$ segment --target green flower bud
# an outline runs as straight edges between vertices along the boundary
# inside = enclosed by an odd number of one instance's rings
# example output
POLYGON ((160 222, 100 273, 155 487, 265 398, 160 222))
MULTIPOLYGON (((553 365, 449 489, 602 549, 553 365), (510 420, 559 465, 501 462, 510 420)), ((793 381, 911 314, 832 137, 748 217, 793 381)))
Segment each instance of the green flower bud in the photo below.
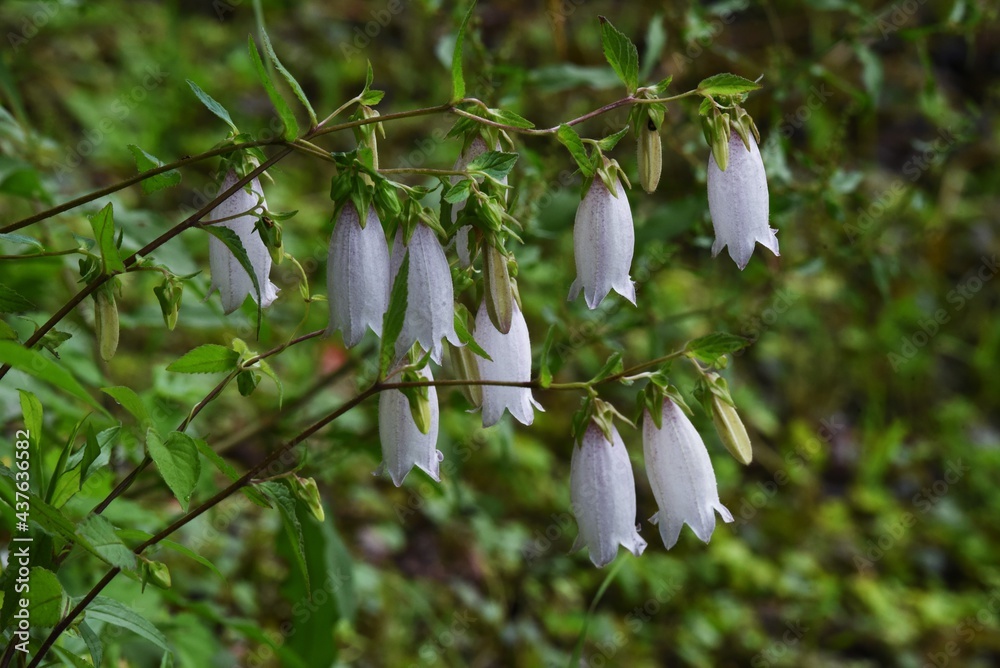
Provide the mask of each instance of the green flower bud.
POLYGON ((485 302, 490 320, 501 334, 506 334, 510 331, 513 315, 513 297, 507 263, 507 258, 494 246, 487 243, 484 248, 484 268, 483 272, 485 288, 485 302))
POLYGON ((112 291, 109 286, 104 286, 95 293, 95 323, 100 355, 103 360, 109 361, 114 357, 119 341, 119 323, 118 312, 112 291))
MULTIPOLYGON (((455 370, 456 377, 463 380, 476 381, 481 380, 477 356, 469 346, 456 346, 449 342, 448 347, 451 360, 455 370)), ((479 385, 461 385, 460 390, 474 408, 481 407, 483 400, 483 388, 479 385)))
POLYGON ((640 182, 644 190, 651 195, 656 189, 661 175, 662 165, 662 147, 660 135, 652 119, 648 119, 639 134, 637 152, 640 178, 640 182))
POLYGON ((145 560, 142 564, 143 589, 146 583, 150 583, 162 589, 169 589, 172 585, 171 575, 167 566, 161 562, 149 560, 145 560))
POLYGON ((752 450, 750 440, 745 427, 735 408, 714 393, 711 400, 713 421, 720 438, 730 453, 736 460, 745 465, 749 465, 752 460, 752 450))
POLYGON ((301 478, 295 476, 290 479, 294 491, 297 497, 306 504, 310 511, 317 521, 323 522, 325 518, 325 512, 323 508, 317 484, 313 478, 301 478))

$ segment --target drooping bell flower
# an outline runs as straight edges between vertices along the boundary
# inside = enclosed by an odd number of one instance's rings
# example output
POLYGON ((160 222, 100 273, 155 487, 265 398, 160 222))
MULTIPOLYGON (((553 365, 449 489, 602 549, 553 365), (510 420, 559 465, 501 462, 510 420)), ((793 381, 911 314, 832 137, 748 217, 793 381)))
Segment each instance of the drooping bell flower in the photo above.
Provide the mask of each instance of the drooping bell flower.
POLYGON ((411 237, 409 244, 404 244, 401 230, 397 232, 393 245, 391 259, 391 285, 395 280, 405 255, 409 255, 407 283, 407 305, 402 330, 396 342, 396 357, 401 358, 416 343, 431 353, 431 358, 440 365, 443 346, 442 340, 446 339, 455 345, 462 345, 454 329, 454 291, 449 264, 443 249, 434 232, 423 224, 418 224, 411 237))
MULTIPOLYGON (((488 150, 485 141, 478 136, 461 154, 453 166, 453 171, 464 171, 471 162, 488 150)), ((469 235, 471 231, 471 225, 465 225, 457 229, 455 237, 456 251, 462 267, 469 267, 472 261, 469 249, 469 235)), ((459 214, 465 207, 467 201, 463 200, 454 205, 451 212, 452 222, 456 221, 459 214)), ((465 177, 453 174, 450 178, 450 183, 455 184, 465 177)), ((508 181, 505 175, 501 180, 502 184, 506 185, 508 181)), ((500 150, 498 146, 493 150, 500 150)), ((482 181, 481 177, 476 181, 482 181)))
POLYGON ((600 178, 595 177, 588 192, 581 202, 576 214, 574 230, 574 251, 577 276, 570 290, 569 299, 574 300, 582 289, 589 309, 595 309, 612 289, 635 305, 635 290, 629 275, 634 249, 634 234, 633 221, 627 197, 617 176, 614 182, 616 198, 600 178))
POLYGON ((647 409, 644 413, 643 434, 643 447, 648 478, 659 510, 650 520, 657 526, 664 544, 668 550, 676 544, 682 527, 686 522, 703 542, 709 542, 716 524, 716 511, 727 522, 733 522, 732 514, 720 502, 715 474, 704 442, 682 409, 668 398, 664 400, 662 411, 662 428, 658 429, 647 409))
POLYGON ((769 194, 763 162, 756 141, 752 135, 748 136, 749 150, 737 132, 733 131, 729 139, 729 156, 727 168, 723 172, 716 163, 714 153, 710 152, 707 177, 707 185, 710 213, 716 237, 712 247, 712 257, 717 256, 723 248, 728 246, 729 254, 742 271, 747 265, 758 242, 778 256, 779 252, 777 230, 769 227, 769 194))
MULTIPOLYGON (((426 434, 422 433, 413 417, 407 397, 400 390, 392 389, 382 391, 379 398, 379 434, 383 458, 382 466, 397 487, 401 486, 405 478, 415 465, 436 481, 440 481, 439 469, 442 456, 436 446, 439 426, 439 410, 436 387, 428 386, 429 428, 426 434)), ((427 380, 433 380, 429 367, 424 367, 419 373, 427 380)))
MULTIPOLYGON (((509 332, 505 335, 497 329, 489 316, 485 299, 477 313, 475 329, 475 340, 490 356, 490 360, 477 356, 479 375, 482 380, 509 382, 529 382, 531 377, 531 350, 527 325, 515 299, 513 303, 513 315, 509 332)), ((534 407, 543 410, 533 398, 530 388, 485 385, 481 387, 483 427, 488 427, 498 423, 505 409, 509 410, 512 416, 524 425, 531 425, 534 418, 534 407)))
POLYGON ((647 544, 639 535, 636 528, 636 496, 633 472, 625 446, 616 429, 612 426, 612 440, 608 440, 600 428, 593 421, 587 428, 580 446, 574 448, 571 463, 571 497, 573 510, 579 527, 579 534, 571 550, 588 547, 591 561, 598 567, 603 567, 616 557, 620 544, 637 556, 641 555, 647 544))
POLYGON ((382 332, 383 317, 388 306, 390 290, 390 271, 389 252, 383 228, 374 208, 369 208, 365 225, 362 229, 357 209, 352 202, 343 206, 334 228, 330 243, 328 257, 327 282, 330 317, 327 336, 340 329, 347 347, 352 347, 359 342, 368 327, 379 337, 382 332))
MULTIPOLYGON (((244 247, 260 288, 260 306, 267 307, 277 298, 278 288, 268 279, 272 261, 268 250, 255 227, 257 216, 252 213, 245 213, 258 206, 266 207, 259 181, 255 177, 250 183, 253 193, 241 188, 214 208, 208 216, 207 221, 226 219, 214 224, 234 231, 244 247)), ((248 294, 257 299, 252 280, 243 267, 230 250, 216 237, 210 235, 209 242, 211 281, 209 295, 218 288, 225 314, 231 313, 241 306, 248 294)), ((220 193, 232 187, 238 180, 235 171, 229 170, 220 188, 220 193)))

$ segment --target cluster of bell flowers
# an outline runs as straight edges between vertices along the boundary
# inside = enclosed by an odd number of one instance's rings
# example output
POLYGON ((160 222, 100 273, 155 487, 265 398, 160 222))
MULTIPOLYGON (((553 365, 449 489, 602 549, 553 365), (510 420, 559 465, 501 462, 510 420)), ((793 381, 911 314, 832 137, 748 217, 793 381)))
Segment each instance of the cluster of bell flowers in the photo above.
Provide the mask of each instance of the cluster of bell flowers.
MULTIPOLYGON (((408 240, 397 230, 390 253, 381 220, 372 206, 363 217, 351 202, 342 205, 330 240, 327 279, 330 318, 327 335, 340 331, 348 348, 358 344, 368 328, 380 337, 393 283, 407 258, 407 306, 394 353, 398 362, 416 343, 440 365, 445 341, 462 348, 454 326, 454 288, 445 249, 431 227, 417 223, 408 240)), ((660 509, 653 519, 668 550, 676 543, 685 522, 706 543, 714 531, 716 511, 729 523, 733 516, 720 504, 714 473, 704 443, 680 408, 667 397, 663 404, 662 427, 656 427, 647 411, 642 432, 649 481, 660 509)), ((621 544, 638 556, 647 546, 635 529, 635 483, 624 444, 612 425, 608 435, 592 423, 574 451, 571 466, 571 496, 580 531, 575 548, 589 546, 592 561, 599 567, 611 562, 621 544)), ((577 276, 569 294, 572 300, 582 291, 589 309, 596 308, 612 289, 635 304, 635 291, 629 272, 634 251, 634 230, 629 202, 619 179, 613 172, 610 179, 594 178, 578 209, 573 233, 577 276)), ((716 233, 713 256, 727 246, 741 270, 747 264, 757 241, 778 254, 775 231, 768 227, 768 198, 766 178, 756 141, 745 142, 733 132, 727 169, 723 170, 709 156, 708 183, 710 210, 716 233)), ((384 469, 398 487, 415 465, 437 481, 442 456, 437 447, 439 412, 436 389, 429 386, 426 398, 429 414, 422 430, 414 419, 408 398, 396 388, 380 393, 379 427, 384 469)), ((490 357, 461 355, 481 381, 528 383, 531 377, 530 338, 523 314, 515 300, 510 331, 503 333, 492 323, 485 299, 476 314, 474 340, 490 357)), ((266 205, 259 182, 255 179, 217 206, 211 217, 237 234, 246 251, 261 290, 260 306, 267 306, 277 297, 277 289, 269 280, 271 257, 255 226, 257 216, 250 212, 266 205)), ((524 425, 532 425, 536 403, 529 388, 482 384, 475 393, 485 427, 495 425, 506 410, 524 425)), ((210 251, 213 289, 220 290, 226 314, 238 308, 249 294, 258 299, 248 274, 223 244, 212 237, 210 251)), ((486 143, 477 138, 461 155, 454 169, 461 169, 486 150, 486 143)), ((461 266, 471 265, 468 226, 455 236, 461 266)), ((238 177, 230 170, 221 189, 233 186, 238 177)), ((429 366, 418 370, 423 379, 434 380, 429 366)))
MULTIPOLYGON (((574 300, 582 290, 588 307, 595 310, 612 289, 635 305, 635 288, 629 274, 634 252, 634 228, 631 210, 615 166, 605 172, 606 180, 599 175, 594 178, 577 211, 574 226, 574 252, 577 276, 570 290, 569 299, 574 300)), ((756 243, 760 243, 778 256, 779 252, 776 230, 769 227, 769 196, 764 166, 755 138, 751 135, 744 139, 734 130, 729 137, 727 165, 719 166, 712 151, 708 156, 707 187, 710 213, 716 237, 711 250, 713 258, 728 246, 730 256, 742 271, 748 264, 756 243)), ((652 192, 660 178, 659 138, 650 134, 656 131, 643 129, 648 136, 640 137, 640 176, 645 189, 652 192)))
MULTIPOLYGON (((716 511, 728 523, 734 519, 719 499, 716 477, 704 442, 682 409, 668 397, 663 399, 660 427, 648 412, 644 411, 642 433, 644 460, 649 483, 659 510, 649 520, 657 526, 665 548, 670 549, 677 543, 683 524, 689 525, 700 540, 708 543, 714 531, 716 511)), ((579 527, 579 533, 572 551, 587 547, 591 561, 600 568, 614 560, 621 545, 638 557, 648 545, 639 534, 636 522, 636 491, 631 462, 621 436, 612 423, 602 427, 593 420, 588 426, 579 444, 574 447, 571 463, 571 502, 579 527)))

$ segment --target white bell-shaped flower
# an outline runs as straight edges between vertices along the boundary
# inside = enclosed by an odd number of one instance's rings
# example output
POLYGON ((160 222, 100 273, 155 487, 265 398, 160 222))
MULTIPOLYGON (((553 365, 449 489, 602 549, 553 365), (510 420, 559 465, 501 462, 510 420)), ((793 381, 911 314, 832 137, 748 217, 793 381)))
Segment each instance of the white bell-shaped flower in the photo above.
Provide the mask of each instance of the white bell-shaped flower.
POLYGON ((659 510, 650 520, 657 525, 665 546, 669 549, 676 544, 682 527, 686 522, 703 542, 709 542, 716 524, 715 511, 727 522, 733 522, 732 514, 720 502, 715 474, 704 442, 682 409, 670 399, 664 399, 662 411, 662 428, 658 429, 648 410, 644 413, 643 434, 644 455, 648 478, 659 510))
POLYGON ((443 346, 442 340, 446 339, 457 346, 462 345, 454 329, 454 291, 449 264, 443 249, 434 232, 424 224, 418 224, 408 245, 404 244, 402 232, 398 231, 394 240, 391 258, 391 285, 395 280, 405 255, 409 253, 409 270, 407 280, 407 305, 402 330, 396 342, 396 357, 401 358, 416 342, 431 353, 431 358, 440 365, 443 346))
MULTIPOLYGON (((279 289, 268 279, 272 262, 268 250, 255 227, 257 216, 252 213, 240 214, 249 211, 259 205, 266 208, 259 180, 255 178, 250 183, 253 193, 241 188, 214 208, 208 215, 207 220, 227 219, 214 224, 236 232, 246 252, 260 288, 260 306, 267 307, 276 299, 279 289)), ((230 250, 216 237, 210 235, 209 242, 211 281, 209 295, 218 288, 225 314, 231 313, 240 307, 248 294, 257 299, 252 280, 243 267, 230 250)), ((234 171, 230 169, 219 189, 220 193, 232 187, 239 180, 234 171)))
POLYGON ((598 567, 603 567, 616 557, 620 544, 638 557, 648 544, 638 535, 636 524, 636 496, 633 472, 627 451, 617 430, 612 427, 612 441, 608 440, 596 424, 590 423, 580 445, 574 448, 571 463, 571 497, 573 510, 580 531, 572 550, 588 547, 591 561, 598 567))
MULTIPOLYGON (((477 356, 480 379, 487 381, 516 382, 528 382, 531 378, 531 352, 528 329, 523 315, 515 299, 511 327, 507 334, 502 333, 493 325, 484 300, 477 313, 475 328, 475 340, 490 356, 490 360, 477 356)), ((483 427, 488 427, 498 423, 505 409, 509 410, 512 416, 524 425, 531 425, 534 418, 534 407, 543 410, 533 398, 530 388, 485 385, 481 387, 483 427)))
POLYGON ((378 337, 382 332, 383 317, 388 306, 390 290, 390 270, 389 253, 384 231, 374 208, 369 208, 365 228, 361 227, 358 213, 354 203, 347 203, 342 209, 334 228, 329 247, 327 275, 327 282, 330 317, 327 336, 340 329, 347 347, 352 347, 360 341, 369 326, 378 337))
POLYGON ((729 254, 741 270, 748 264, 757 242, 779 255, 777 230, 769 227, 769 194, 763 162, 753 134, 749 136, 750 150, 736 132, 732 132, 729 141, 729 156, 727 169, 723 171, 719 169, 712 152, 710 152, 707 176, 707 185, 710 213, 716 237, 712 247, 712 257, 718 255, 724 247, 728 246, 729 254))
POLYGON ((576 214, 574 230, 574 249, 577 277, 570 290, 569 300, 575 299, 582 288, 588 308, 595 309, 612 289, 635 305, 635 289, 629 273, 634 251, 634 231, 632 215, 625 191, 617 177, 614 182, 617 198, 612 194, 600 177, 595 177, 588 192, 581 202, 576 214))
MULTIPOLYGON (((462 153, 453 166, 453 171, 462 171, 466 169, 468 164, 488 150, 485 141, 478 136, 462 153)), ((468 267, 472 263, 468 245, 471 226, 465 224, 456 231, 455 239, 456 251, 462 267, 468 267)), ((466 205, 466 199, 452 206, 451 219, 454 224, 458 216, 466 205)), ((452 175, 449 180, 453 185, 466 177, 456 175, 452 175)), ((508 181, 505 175, 501 180, 502 184, 506 185, 508 181)), ((493 150, 500 150, 498 146, 493 150)), ((482 178, 476 180, 481 182, 482 178)))
MULTIPOLYGON (((440 482, 440 462, 443 456, 436 447, 439 427, 439 409, 436 387, 427 387, 430 416, 428 433, 422 433, 414 420, 407 397, 399 390, 391 389, 382 391, 379 398, 379 430, 383 459, 382 466, 396 486, 401 486, 408 473, 415 466, 426 472, 434 480, 440 482)), ((421 376, 427 380, 434 380, 428 366, 420 371, 421 376)))

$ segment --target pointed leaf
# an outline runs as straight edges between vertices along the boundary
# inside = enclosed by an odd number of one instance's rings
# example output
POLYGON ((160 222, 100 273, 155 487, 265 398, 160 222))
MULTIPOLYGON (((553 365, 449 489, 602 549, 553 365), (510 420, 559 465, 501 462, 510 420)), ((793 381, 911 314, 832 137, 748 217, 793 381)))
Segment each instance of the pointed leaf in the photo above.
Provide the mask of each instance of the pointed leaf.
POLYGON ((476 2, 473 0, 470 5, 464 17, 456 37, 451 66, 452 74, 453 91, 452 100, 456 101, 465 97, 466 90, 463 72, 462 58, 464 38, 466 29, 475 7, 476 2))
POLYGON ((194 93, 209 111, 228 124, 234 133, 238 134, 239 130, 232 120, 228 111, 219 103, 204 91, 195 83, 188 78, 187 82, 194 93))
POLYGON ((290 140, 297 138, 299 131, 299 127, 294 115, 287 103, 277 89, 262 61, 252 35, 248 39, 249 53, 259 80, 264 87, 285 128, 284 137, 290 140))
POLYGON ((196 444, 191 437, 181 432, 171 432, 165 441, 161 440, 159 434, 152 428, 147 431, 146 438, 147 451, 155 463, 162 477, 185 511, 200 474, 200 461, 196 444))
POLYGON ((240 355, 235 350, 216 344, 206 344, 191 350, 167 366, 167 371, 191 374, 228 372, 236 370, 240 355))
POLYGON ((283 65, 280 61, 274 50, 271 42, 262 25, 260 31, 262 41, 268 56, 275 68, 284 78, 293 92, 305 108, 313 125, 317 125, 317 118, 314 110, 303 90, 295 78, 283 65))
POLYGON ((635 92, 638 87, 639 62, 637 49, 630 39, 623 33, 614 27, 605 17, 601 16, 602 47, 607 60, 618 76, 625 85, 630 94, 635 92))
POLYGON ((109 203, 97 213, 93 214, 89 218, 102 258, 103 274, 110 274, 125 272, 125 268, 120 256, 119 250, 115 243, 115 230, 112 204, 109 203))
MULTIPOLYGON (((177 169, 173 169, 148 178, 142 181, 142 188, 144 193, 149 194, 165 188, 177 185, 181 180, 181 174, 177 169)), ((136 145, 129 143, 128 148, 135 158, 137 169, 142 173, 162 166, 163 162, 136 145)))

